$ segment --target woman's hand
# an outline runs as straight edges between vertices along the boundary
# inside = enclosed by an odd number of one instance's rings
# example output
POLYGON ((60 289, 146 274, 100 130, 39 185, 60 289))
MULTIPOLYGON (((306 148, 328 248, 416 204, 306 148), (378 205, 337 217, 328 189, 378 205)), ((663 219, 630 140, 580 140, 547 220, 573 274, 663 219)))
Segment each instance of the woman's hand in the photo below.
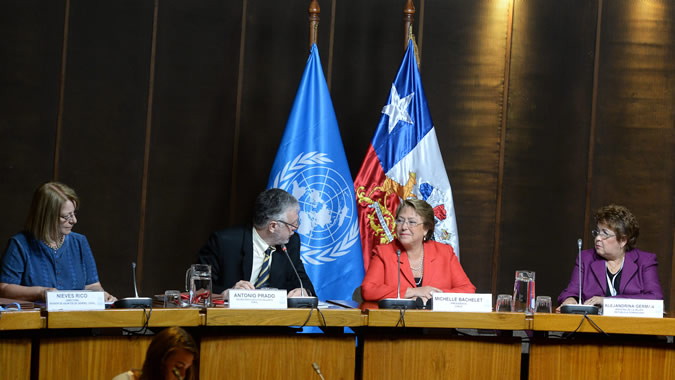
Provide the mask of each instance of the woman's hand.
POLYGON ((404 298, 413 298, 417 297, 422 298, 425 302, 432 298, 433 298, 433 293, 441 293, 443 290, 430 286, 421 286, 423 287, 412 288, 408 288, 405 293, 404 298))
POLYGON ((597 296, 593 296, 593 297, 589 299, 584 302, 584 305, 602 305, 604 297, 597 296))
POLYGON ((576 299, 573 297, 568 297, 563 301, 561 305, 560 305, 556 308, 556 312, 559 313, 562 305, 571 304, 576 304, 578 303, 576 299))

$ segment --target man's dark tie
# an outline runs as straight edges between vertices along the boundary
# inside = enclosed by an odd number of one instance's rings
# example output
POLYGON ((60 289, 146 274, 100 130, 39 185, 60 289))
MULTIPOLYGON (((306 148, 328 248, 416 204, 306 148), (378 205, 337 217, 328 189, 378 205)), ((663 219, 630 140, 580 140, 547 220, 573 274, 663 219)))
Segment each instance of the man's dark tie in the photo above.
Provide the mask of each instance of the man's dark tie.
POLYGON ((270 247, 264 252, 264 258, 259 275, 254 285, 256 289, 264 288, 268 286, 270 271, 270 262, 271 254, 274 248, 270 247))

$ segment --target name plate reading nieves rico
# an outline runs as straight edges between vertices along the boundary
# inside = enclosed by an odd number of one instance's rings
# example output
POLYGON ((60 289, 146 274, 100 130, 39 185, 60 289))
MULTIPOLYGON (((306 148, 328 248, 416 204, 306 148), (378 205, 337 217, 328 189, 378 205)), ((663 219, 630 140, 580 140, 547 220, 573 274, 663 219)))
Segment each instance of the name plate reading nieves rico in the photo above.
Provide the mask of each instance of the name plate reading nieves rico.
POLYGON ((459 293, 433 293, 433 311, 460 312, 492 312, 492 294, 459 293))
POLYGON ((659 318, 663 318, 663 300, 628 299, 616 298, 608 298, 603 298, 603 310, 602 314, 605 316, 619 316, 636 317, 659 318))
POLYGON ((287 309, 287 292, 284 290, 277 290, 257 289, 255 290, 229 289, 229 307, 233 309, 287 309))
POLYGON ((103 291, 71 290, 60 290, 56 291, 47 291, 47 311, 78 311, 101 310, 105 310, 105 300, 103 291))

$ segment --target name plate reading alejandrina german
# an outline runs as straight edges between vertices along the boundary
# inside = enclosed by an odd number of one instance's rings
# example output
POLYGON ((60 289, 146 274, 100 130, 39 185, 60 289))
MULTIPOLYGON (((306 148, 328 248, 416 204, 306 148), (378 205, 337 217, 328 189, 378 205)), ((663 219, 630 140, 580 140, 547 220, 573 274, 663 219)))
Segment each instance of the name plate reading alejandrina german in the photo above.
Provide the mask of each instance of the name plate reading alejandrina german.
POLYGON ((614 298, 608 297, 603 299, 603 306, 602 315, 607 316, 644 317, 651 318, 663 318, 663 300, 628 299, 622 298, 614 298))
POLYGON ((103 291, 73 290, 59 290, 55 291, 47 291, 47 311, 80 311, 101 310, 105 310, 105 300, 103 291))
POLYGON ((464 312, 492 312, 492 295, 490 294, 462 293, 433 293, 433 311, 464 312))
POLYGON ((258 289, 254 290, 234 289, 229 289, 229 307, 235 309, 287 309, 287 292, 284 290, 278 290, 258 289))

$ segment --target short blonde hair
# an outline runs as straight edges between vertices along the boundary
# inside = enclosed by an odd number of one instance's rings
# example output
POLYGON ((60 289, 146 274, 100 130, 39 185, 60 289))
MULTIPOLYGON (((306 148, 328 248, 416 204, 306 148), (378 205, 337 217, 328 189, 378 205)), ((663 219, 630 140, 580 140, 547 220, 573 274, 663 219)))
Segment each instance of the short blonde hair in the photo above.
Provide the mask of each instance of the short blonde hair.
POLYGON ((60 213, 63 206, 67 201, 71 201, 76 209, 79 208, 79 199, 74 190, 67 185, 57 182, 47 182, 39 187, 34 193, 29 213, 25 225, 25 230, 31 234, 36 238, 45 241, 56 241, 59 239, 60 213))

